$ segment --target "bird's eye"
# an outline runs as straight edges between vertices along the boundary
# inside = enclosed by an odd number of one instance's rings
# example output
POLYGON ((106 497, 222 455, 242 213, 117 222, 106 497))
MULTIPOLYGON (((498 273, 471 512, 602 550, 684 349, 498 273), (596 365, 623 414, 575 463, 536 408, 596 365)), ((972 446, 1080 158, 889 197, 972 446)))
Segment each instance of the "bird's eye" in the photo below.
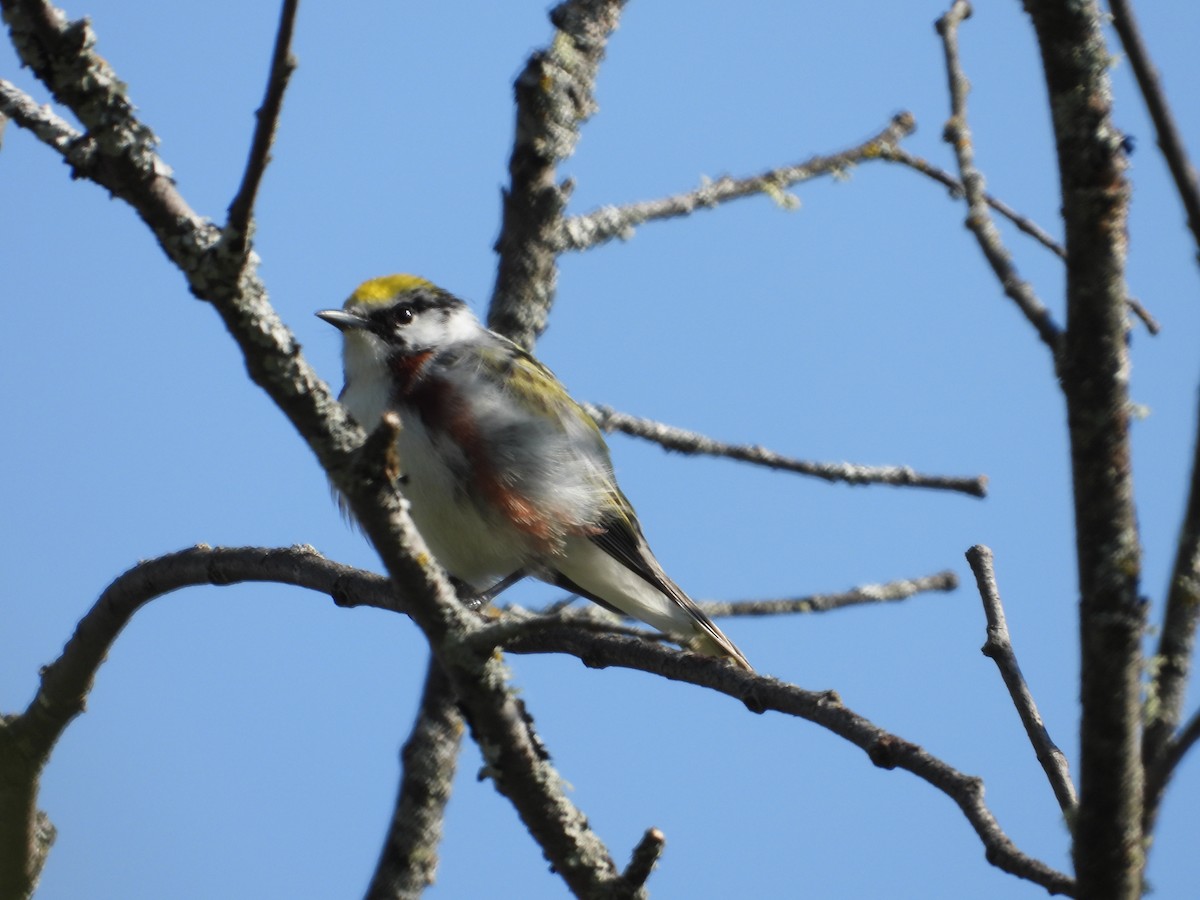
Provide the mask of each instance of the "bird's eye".
POLYGON ((408 325, 415 319, 415 312, 412 306, 407 304, 403 304, 395 308, 393 315, 393 320, 396 325, 408 325))

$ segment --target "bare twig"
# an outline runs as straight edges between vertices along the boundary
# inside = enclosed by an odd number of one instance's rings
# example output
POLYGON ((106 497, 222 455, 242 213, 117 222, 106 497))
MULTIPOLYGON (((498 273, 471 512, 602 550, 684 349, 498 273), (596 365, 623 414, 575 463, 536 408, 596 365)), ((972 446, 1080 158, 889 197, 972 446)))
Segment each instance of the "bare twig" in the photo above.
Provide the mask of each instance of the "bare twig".
MULTIPOLYGON (((963 198, 965 193, 962 183, 948 172, 911 153, 896 144, 882 148, 880 155, 883 159, 899 163, 934 180, 946 187, 953 198, 963 198)), ((987 205, 1013 223, 1017 228, 1037 241, 1061 258, 1065 258, 1065 249, 1052 237, 1035 222, 1014 210, 1002 201, 985 192, 983 198, 987 205)))
POLYGON ((832 482, 842 482, 855 485, 868 484, 882 484, 954 491, 978 497, 986 496, 987 481, 985 476, 967 477, 924 475, 908 467, 889 466, 874 467, 845 463, 821 463, 796 460, 758 446, 726 444, 697 433, 624 414, 607 407, 583 404, 584 408, 605 432, 617 431, 656 442, 668 450, 689 454, 720 456, 767 467, 812 476, 832 482))
POLYGON ((617 238, 624 240, 631 238, 636 227, 646 222, 686 216, 701 208, 711 208, 733 200, 764 194, 787 206, 790 198, 784 192, 793 185, 825 175, 838 175, 860 162, 884 157, 905 137, 915 130, 915 119, 905 111, 895 116, 883 130, 863 143, 831 155, 817 156, 798 164, 776 168, 750 177, 736 178, 726 176, 704 184, 698 189, 664 198, 621 206, 606 206, 586 214, 570 217, 563 223, 561 250, 586 250, 617 238))
MULTIPOLYGON (((963 185, 949 173, 897 145, 882 147, 881 158, 897 162, 934 180, 948 188, 951 197, 958 198, 965 196, 963 185)), ((1066 260, 1066 249, 1032 220, 1014 210, 1007 204, 985 192, 983 198, 987 205, 1010 221, 1014 226, 1040 243, 1060 258, 1066 260)), ((1161 329, 1159 322, 1136 298, 1130 296, 1127 301, 1129 308, 1143 324, 1151 335, 1158 335, 1161 329)))
POLYGON ((1066 757, 1051 738, 1018 664, 1009 634, 994 571, 992 550, 984 545, 977 545, 967 550, 966 557, 976 578, 987 621, 987 640, 981 651, 996 663, 1036 755, 1048 779, 1068 824, 1073 822, 1077 800, 1066 757))
POLYGON ((1156 756, 1146 762, 1146 797, 1145 830, 1147 834, 1152 833, 1159 808, 1167 787, 1179 764, 1190 749, 1200 742, 1200 711, 1197 711, 1175 737, 1168 739, 1156 756))
POLYGON ((1148 771, 1144 821, 1147 835, 1152 832, 1171 767, 1166 762, 1175 732, 1182 718, 1186 690, 1192 671, 1197 629, 1200 624, 1200 425, 1195 438, 1188 499, 1180 529, 1167 595, 1165 611, 1157 648, 1152 663, 1144 732, 1142 738, 1142 759, 1148 771))
POLYGON ((647 830, 633 851, 630 862, 622 874, 623 880, 632 887, 637 888, 644 886, 665 849, 666 840, 664 833, 655 827, 647 830))
POLYGON ((948 13, 938 20, 937 29, 943 40, 952 112, 944 131, 945 140, 954 147, 959 167, 961 182, 968 207, 967 226, 975 236, 986 258, 1007 295, 1013 300, 1052 352, 1057 353, 1061 334, 1060 329, 1029 283, 1020 278, 989 213, 984 191, 984 178, 974 164, 974 152, 966 114, 966 100, 969 87, 959 61, 957 32, 959 23, 970 15, 970 5, 964 0, 955 0, 948 13))
POLYGON ((1137 298, 1131 296, 1126 299, 1127 306, 1143 324, 1144 326, 1151 335, 1158 335, 1161 330, 1161 326, 1157 319, 1145 307, 1137 298))
POLYGON ((1157 133, 1157 141, 1167 163, 1186 213, 1188 225, 1197 248, 1197 258, 1200 262, 1200 186, 1195 169, 1189 160, 1186 148, 1147 48, 1143 41, 1138 24, 1128 0, 1109 0, 1113 25, 1130 60, 1134 73, 1157 133))
POLYGON ((366 895, 367 900, 415 900, 434 883, 446 805, 452 789, 464 727, 451 686, 438 664, 431 657, 416 720, 401 753, 403 771, 393 816, 380 858, 366 895))
POLYGON ((510 185, 504 195, 502 227, 495 247, 499 255, 497 279, 488 314, 488 326, 528 349, 544 329, 556 289, 558 244, 569 188, 556 183, 558 164, 573 154, 582 123, 595 112, 594 82, 609 36, 616 29, 625 0, 568 0, 555 7, 549 16, 557 31, 549 48, 533 53, 515 83, 517 114, 514 143, 509 165, 510 185))
POLYGON ((960 772, 919 746, 886 731, 845 706, 835 692, 811 692, 771 677, 740 671, 711 658, 684 653, 644 641, 608 636, 562 626, 536 629, 508 649, 518 653, 565 653, 576 656, 591 668, 618 666, 653 673, 670 679, 709 688, 735 698, 756 713, 772 710, 814 722, 865 751, 876 767, 906 770, 939 790, 956 803, 984 845, 988 861, 1004 871, 1042 886, 1053 894, 1075 895, 1074 880, 1019 850, 1006 835, 983 800, 983 780, 960 772))
POLYGON ((712 618, 728 617, 742 617, 825 612, 852 606, 902 601, 923 592, 950 592, 958 587, 958 578, 954 572, 948 570, 934 575, 873 585, 864 585, 846 592, 831 594, 818 594, 797 598, 731 601, 704 601, 698 604, 712 618))
POLYGON ((259 188, 270 158, 270 149, 274 139, 288 82, 297 65, 290 49, 299 0, 283 0, 282 8, 264 100, 256 114, 256 125, 249 156, 241 184, 229 208, 226 229, 243 250, 250 239, 253 211, 259 188))

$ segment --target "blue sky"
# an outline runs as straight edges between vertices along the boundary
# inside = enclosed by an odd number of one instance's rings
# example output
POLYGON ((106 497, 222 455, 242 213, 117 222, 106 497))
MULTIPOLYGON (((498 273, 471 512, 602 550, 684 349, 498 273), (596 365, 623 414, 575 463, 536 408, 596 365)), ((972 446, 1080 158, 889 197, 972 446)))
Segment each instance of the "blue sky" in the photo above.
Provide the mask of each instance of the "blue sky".
MULTIPOLYGON (((618 474, 664 567, 698 599, 796 596, 954 569, 964 581, 957 593, 820 616, 730 622, 724 627, 760 670, 812 689, 835 688, 850 707, 986 782, 989 807, 1022 850, 1067 868, 1067 831, 992 663, 980 654, 985 621, 962 553, 976 542, 992 546, 1016 651, 1052 734, 1073 762, 1077 755, 1075 577, 1063 406, 1044 347, 995 283, 946 191, 910 171, 877 162, 801 188, 796 212, 758 198, 639 230, 632 240, 562 259, 558 300, 537 352, 580 399, 808 459, 908 465, 926 472, 989 476, 989 499, 884 487, 851 488, 721 461, 683 458, 619 435, 611 440, 618 474)), ((254 385, 212 309, 194 300, 133 212, 92 185, 73 182, 55 154, 10 124, 0 154, 0 252, 7 300, 0 349, 7 398, 0 632, 0 710, 23 709, 48 663, 106 583, 137 561, 194 544, 313 545, 334 559, 378 569, 373 552, 339 517, 312 454, 254 385)), ((399 755, 419 694, 425 644, 410 621, 279 586, 194 589, 157 601, 135 618, 101 670, 86 713, 68 729, 44 778, 42 804, 60 830, 39 897, 350 897, 365 888, 393 802, 399 755)), ((647 826, 664 830, 668 849, 649 885, 656 896, 1015 898, 1045 894, 988 866, 977 838, 950 800, 907 774, 875 769, 861 752, 814 726, 634 672, 587 670, 572 658, 511 658, 516 681, 577 802, 622 862, 647 826)), ((272 300, 321 374, 340 387, 339 337, 311 313, 338 303, 365 277, 416 271, 483 307, 494 276, 500 194, 512 135, 511 82, 529 53, 551 37, 543 5, 371 3, 302 6, 295 39, 299 62, 259 206, 257 247, 272 300)), ((563 172, 577 182, 571 211, 658 197, 724 174, 743 175, 853 145, 908 108, 920 124, 907 149, 953 168, 941 131, 948 109, 935 3, 782 2, 629 5, 598 81, 599 110, 563 172)), ((194 208, 220 221, 239 182, 275 32, 275 4, 94 2, 67 11, 87 16, 194 208)), ((1158 338, 1133 328, 1136 482, 1148 597, 1162 599, 1182 509, 1195 425, 1200 285, 1182 215, 1124 61, 1113 68, 1118 125, 1135 136, 1130 289, 1164 324, 1158 338)), ((980 4, 961 32, 978 161, 995 193, 1057 235, 1056 163, 1033 34, 1018 2, 980 4)), ((475 778, 481 757, 468 745, 447 820, 436 896, 565 897, 505 800, 475 778)), ((1200 7, 1170 0, 1140 5, 1139 15, 1191 150, 1199 154, 1200 7)), ((1149 875, 1159 897, 1183 897, 1200 879, 1195 798, 1200 770, 1193 753, 1164 806, 1149 875)), ((1061 316, 1062 266, 1047 251, 1002 225, 1020 271, 1061 316)), ((47 101, 5 44, 0 74, 47 101)), ((530 605, 558 595, 523 585, 508 599, 530 605)))

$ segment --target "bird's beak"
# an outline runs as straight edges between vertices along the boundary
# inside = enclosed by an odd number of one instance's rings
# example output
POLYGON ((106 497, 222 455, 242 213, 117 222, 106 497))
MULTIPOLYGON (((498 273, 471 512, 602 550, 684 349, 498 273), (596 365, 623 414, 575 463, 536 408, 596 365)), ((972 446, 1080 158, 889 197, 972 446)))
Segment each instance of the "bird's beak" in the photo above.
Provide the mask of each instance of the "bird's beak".
POLYGON ((358 315, 341 309, 329 309, 316 312, 316 316, 344 332, 360 329, 366 327, 368 321, 358 315))

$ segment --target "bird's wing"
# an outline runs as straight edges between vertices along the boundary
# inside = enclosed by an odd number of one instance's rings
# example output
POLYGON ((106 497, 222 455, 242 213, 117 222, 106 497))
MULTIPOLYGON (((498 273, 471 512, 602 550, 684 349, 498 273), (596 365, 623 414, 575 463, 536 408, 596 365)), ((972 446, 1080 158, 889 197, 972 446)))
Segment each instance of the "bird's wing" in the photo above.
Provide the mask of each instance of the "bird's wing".
POLYGON ((744 669, 752 671, 752 667, 741 652, 683 590, 667 575, 649 547, 630 503, 614 484, 614 513, 603 520, 597 532, 588 538, 605 552, 669 598, 688 614, 707 640, 720 655, 729 657, 744 669))

